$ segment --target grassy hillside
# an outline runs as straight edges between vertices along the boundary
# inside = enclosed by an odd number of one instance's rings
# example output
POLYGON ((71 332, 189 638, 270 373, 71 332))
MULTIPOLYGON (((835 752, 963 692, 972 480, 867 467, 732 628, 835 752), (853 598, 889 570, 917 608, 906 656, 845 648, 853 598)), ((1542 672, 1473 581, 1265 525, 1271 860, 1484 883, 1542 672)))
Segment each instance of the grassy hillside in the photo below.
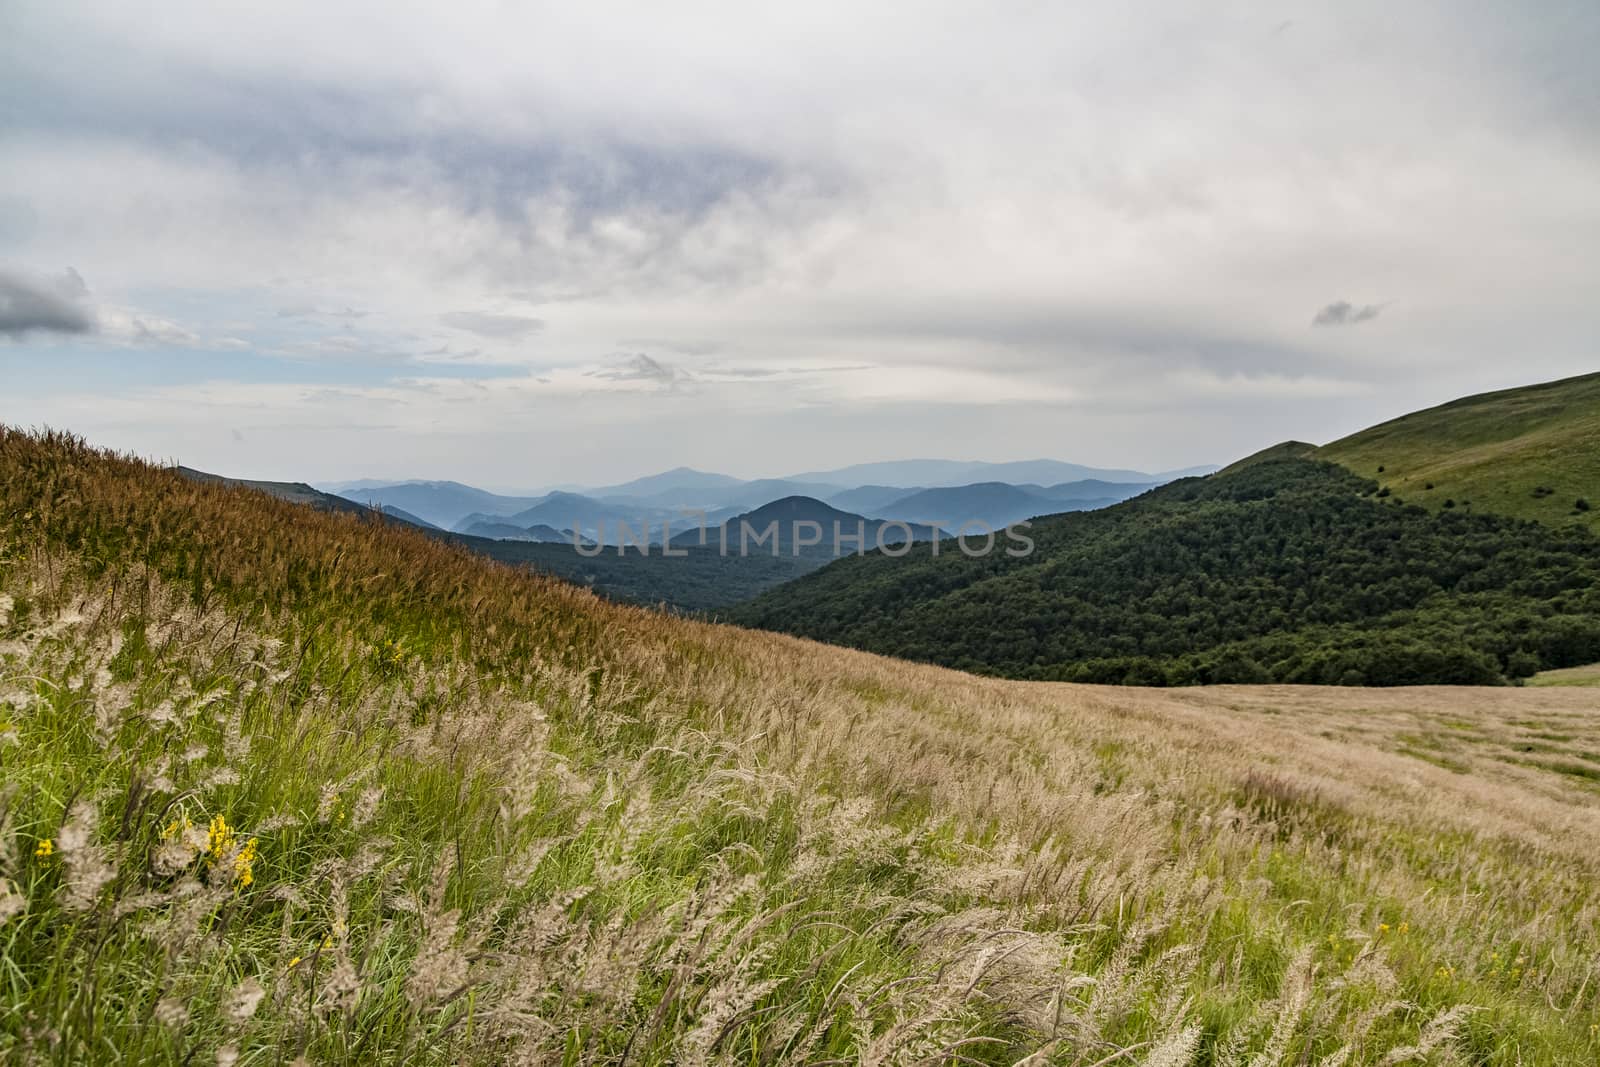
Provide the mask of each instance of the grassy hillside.
POLYGON ((1582 690, 1115 690, 993 681, 624 608, 390 523, 317 511, 89 450, 69 438, 0 435, 0 1062, 366 1063, 1574 1064, 1600 1056, 1600 796, 1595 786, 1600 727, 1582 690))
POLYGON ((1344 465, 1363 477, 1373 478, 1404 499, 1436 510, 1453 506, 1560 524, 1575 522, 1600 532, 1600 373, 1470 397, 1381 424, 1318 449, 1316 457, 1344 465), (1580 499, 1592 506, 1586 511, 1574 507, 1580 499))
POLYGON ((1377 495, 1376 487, 1331 464, 1271 457, 1210 477, 1179 482, 1104 511, 1047 517, 1032 525, 1033 553, 1021 557, 997 550, 976 559, 958 555, 851 558, 771 591, 730 613, 737 621, 888 654, 1013 677, 1138 684, 1265 682, 1364 684, 1491 683, 1600 659, 1600 541, 1588 532, 1459 511, 1436 515, 1377 495))

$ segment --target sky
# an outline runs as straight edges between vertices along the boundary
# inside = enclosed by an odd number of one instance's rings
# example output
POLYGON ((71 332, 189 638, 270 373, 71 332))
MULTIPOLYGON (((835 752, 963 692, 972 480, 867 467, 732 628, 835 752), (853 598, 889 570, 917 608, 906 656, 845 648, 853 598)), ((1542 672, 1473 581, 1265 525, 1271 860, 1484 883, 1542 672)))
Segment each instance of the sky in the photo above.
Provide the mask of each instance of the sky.
POLYGON ((1595 371, 1600 305, 1600 7, 1591 0, 1297 3, 644 4, 189 2, 149 5, 10 0, 0 5, 0 423, 70 429, 93 442, 234 476, 278 479, 447 478, 500 487, 613 482, 681 464, 750 477, 913 456, 997 461, 1038 457, 1150 471, 1224 462, 1290 437, 1319 443, 1416 408, 1470 393, 1595 371))

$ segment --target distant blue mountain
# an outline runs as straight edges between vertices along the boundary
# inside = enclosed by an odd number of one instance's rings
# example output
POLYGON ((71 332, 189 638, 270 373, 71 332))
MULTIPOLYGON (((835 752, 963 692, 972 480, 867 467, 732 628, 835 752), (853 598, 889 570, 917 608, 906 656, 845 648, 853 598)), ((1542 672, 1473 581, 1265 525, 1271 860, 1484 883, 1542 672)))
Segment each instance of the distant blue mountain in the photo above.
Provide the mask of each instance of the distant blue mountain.
POLYGON ((699 471, 686 467, 679 467, 668 471, 612 486, 584 489, 586 495, 597 497, 621 496, 626 497, 648 497, 663 493, 694 491, 738 486, 744 483, 739 479, 723 474, 699 471))
POLYGON ((858 464, 842 468, 794 475, 788 480, 818 482, 847 488, 866 485, 898 485, 940 488, 991 482, 1050 484, 1094 478, 1111 481, 1152 483, 1162 480, 1160 476, 1132 470, 1101 469, 1053 460, 1035 460, 999 463, 919 459, 858 464))
POLYGON ((529 507, 539 499, 503 496, 454 481, 413 481, 385 485, 356 486, 342 490, 338 495, 348 500, 364 505, 397 507, 441 528, 451 528, 463 517, 473 512, 491 515, 508 515, 529 507))

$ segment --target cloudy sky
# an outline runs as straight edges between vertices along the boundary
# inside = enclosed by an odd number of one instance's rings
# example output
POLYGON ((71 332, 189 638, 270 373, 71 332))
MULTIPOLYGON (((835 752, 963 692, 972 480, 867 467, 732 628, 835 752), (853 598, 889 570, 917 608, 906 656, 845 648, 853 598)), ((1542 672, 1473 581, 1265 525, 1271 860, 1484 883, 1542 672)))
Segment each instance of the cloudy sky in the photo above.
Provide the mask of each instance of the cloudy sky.
POLYGON ((914 455, 997 460, 1039 457, 1149 470, 1223 461, 1287 437, 1323 441, 1410 409, 1475 391, 1586 372, 1600 366, 1600 8, 1592 0, 1302 3, 638 4, 217 2, 148 5, 12 0, 0 4, 0 422, 70 428, 97 442, 231 474, 270 478, 447 477, 503 487, 613 481, 683 463, 750 477, 914 455))

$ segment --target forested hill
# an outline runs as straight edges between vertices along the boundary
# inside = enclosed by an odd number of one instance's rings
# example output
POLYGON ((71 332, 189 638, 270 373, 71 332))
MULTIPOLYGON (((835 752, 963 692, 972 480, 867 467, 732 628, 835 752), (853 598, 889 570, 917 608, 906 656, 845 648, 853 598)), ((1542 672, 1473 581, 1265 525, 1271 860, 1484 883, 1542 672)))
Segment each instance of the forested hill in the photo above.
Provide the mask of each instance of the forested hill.
POLYGON ((877 553, 841 561, 734 609, 732 616, 747 624, 975 671, 1015 677, 1141 684, 1264 682, 1366 684, 1491 683, 1600 659, 1600 540, 1586 531, 1457 510, 1433 513, 1383 495, 1376 484, 1332 464, 1297 458, 1271 458, 1208 479, 1185 479, 1104 511, 1053 516, 1033 523, 1034 553, 1022 559, 1005 555, 889 558, 877 553))

